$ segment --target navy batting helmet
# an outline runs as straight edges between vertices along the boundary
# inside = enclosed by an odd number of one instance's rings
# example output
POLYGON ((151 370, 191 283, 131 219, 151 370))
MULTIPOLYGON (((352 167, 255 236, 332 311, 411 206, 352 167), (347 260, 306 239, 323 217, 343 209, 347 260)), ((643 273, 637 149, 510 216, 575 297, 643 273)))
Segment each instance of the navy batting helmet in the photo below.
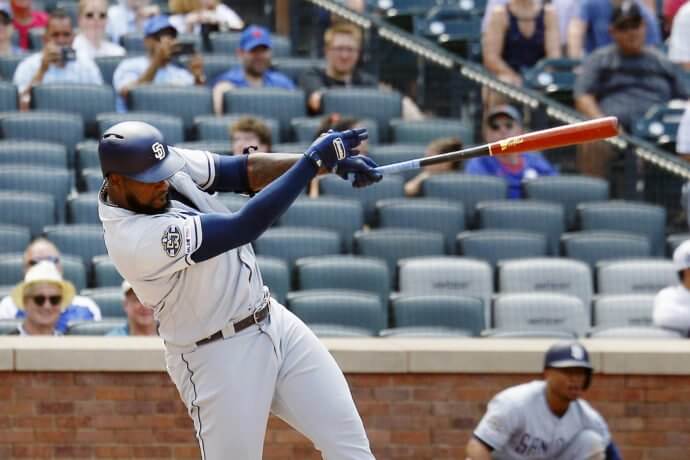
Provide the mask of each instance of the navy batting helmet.
POLYGON ((589 354, 583 345, 575 341, 569 341, 567 342, 559 342, 551 346, 546 352, 544 360, 544 369, 551 368, 583 368, 587 369, 587 378, 585 382, 584 389, 588 388, 591 382, 592 367, 589 358, 589 354))
POLYGON ((109 173, 117 173, 137 181, 147 183, 154 183, 167 179, 184 166, 185 161, 183 157, 168 148, 160 131, 156 128, 147 123, 136 121, 126 121, 114 125, 105 131, 100 139, 98 149, 102 172, 105 178, 109 173))

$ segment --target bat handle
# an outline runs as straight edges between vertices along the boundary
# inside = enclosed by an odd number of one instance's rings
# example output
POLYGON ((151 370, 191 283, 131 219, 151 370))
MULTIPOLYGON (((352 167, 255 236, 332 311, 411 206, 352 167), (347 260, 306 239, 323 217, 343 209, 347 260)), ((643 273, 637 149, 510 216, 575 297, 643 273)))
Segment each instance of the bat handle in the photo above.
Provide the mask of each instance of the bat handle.
POLYGON ((420 168, 420 159, 415 159, 411 160, 382 166, 380 166, 374 169, 381 174, 386 174, 397 173, 405 171, 412 170, 420 168))

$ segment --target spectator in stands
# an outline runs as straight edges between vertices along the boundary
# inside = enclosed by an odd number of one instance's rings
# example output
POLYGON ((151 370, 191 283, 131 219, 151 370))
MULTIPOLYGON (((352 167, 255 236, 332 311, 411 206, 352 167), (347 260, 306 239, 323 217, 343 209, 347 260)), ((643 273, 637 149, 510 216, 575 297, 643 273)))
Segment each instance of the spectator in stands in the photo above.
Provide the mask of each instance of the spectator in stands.
MULTIPOLYGON (((84 296, 77 295, 72 297, 71 301, 62 312, 55 328, 63 334, 66 330, 69 322, 74 321, 97 320, 101 320, 101 311, 94 301, 89 298, 84 296)), ((29 244, 24 253, 23 258, 23 269, 25 276, 31 268, 41 262, 48 261, 54 263, 61 275, 63 271, 60 253, 54 244, 50 241, 44 238, 38 238, 29 244)), ((20 318, 24 317, 24 311, 19 309, 12 296, 7 296, 0 301, 0 319, 20 318)))
POLYGON ((93 60, 86 56, 75 53, 72 47, 74 36, 73 24, 69 15, 63 9, 56 9, 50 14, 44 37, 44 45, 42 51, 31 55, 20 62, 15 71, 13 82, 17 86, 20 96, 20 108, 27 111, 30 107, 31 87, 46 83, 72 83, 103 84, 103 80, 99 69, 93 60))
POLYGON ((130 91, 139 86, 153 84, 176 85, 180 86, 205 85, 206 79, 204 72, 202 55, 198 53, 192 54, 186 68, 179 64, 176 58, 180 56, 181 46, 176 40, 177 31, 172 25, 167 16, 155 16, 146 23, 144 31, 145 37, 144 41, 148 55, 125 58, 117 67, 113 76, 113 85, 119 96, 117 102, 117 111, 126 111, 126 100, 130 91))
POLYGON ((48 14, 43 11, 33 9, 32 4, 32 0, 10 0, 11 13, 13 25, 19 37, 19 47, 27 51, 30 46, 29 31, 34 28, 43 28, 47 27, 49 18, 48 14))
MULTIPOLYGON (((636 120, 642 117, 649 108, 656 104, 663 104, 674 98, 687 98, 687 94, 679 71, 662 52, 644 45, 645 29, 641 7, 632 0, 626 0, 615 9, 611 17, 610 31, 615 43, 599 49, 584 60, 574 86, 575 107, 583 114, 593 118, 608 115, 616 116, 624 130, 631 131, 636 120)), ((577 157, 577 168, 581 173, 606 178, 609 163, 618 153, 605 142, 580 144, 577 157)))
MULTIPOLYGON (((327 29, 324 34, 326 69, 315 67, 303 73, 299 79, 299 85, 305 92, 307 99, 307 109, 312 114, 322 113, 322 99, 324 90, 331 88, 358 87, 378 87, 382 90, 389 91, 391 87, 378 82, 375 78, 356 69, 360 54, 362 43, 362 33, 356 26, 346 23, 338 23, 327 29)), ((404 96, 402 102, 402 112, 403 118, 412 120, 425 118, 414 102, 409 97, 404 96)))
MULTIPOLYGON (((676 140, 676 152, 685 160, 690 162, 690 100, 687 104, 678 128, 676 140)), ((681 204, 686 214, 688 224, 688 228, 690 228, 690 182, 686 182, 682 189, 681 200, 681 204)))
POLYGON ((153 309, 143 305, 133 290, 130 284, 126 280, 122 282, 123 302, 123 308, 127 316, 127 322, 122 326, 113 329, 106 333, 107 336, 148 336, 157 335, 156 324, 153 314, 153 309))
POLYGON ((233 155, 249 154, 253 151, 264 152, 270 152, 272 148, 271 135, 270 128, 264 123, 256 117, 247 116, 242 117, 230 126, 229 131, 233 155))
POLYGON ((637 0, 582 0, 579 15, 572 20, 569 26, 568 37, 568 56, 572 58, 581 58, 597 49, 616 41, 609 25, 613 23, 614 10, 620 10, 621 5, 634 1, 637 6, 637 11, 644 24, 642 28, 643 38, 647 45, 656 46, 661 45, 661 36, 659 24, 654 14, 637 0))
POLYGON ((71 302, 75 294, 75 289, 71 282, 64 281, 55 264, 49 261, 42 261, 30 268, 27 272, 23 281, 12 290, 11 297, 13 301, 24 313, 24 321, 18 326, 17 330, 9 335, 61 335, 63 331, 58 329, 58 322, 62 312, 71 302))
POLYGON ((169 5, 172 15, 170 19, 174 26, 181 32, 192 33, 206 37, 211 32, 224 32, 232 30, 241 30, 244 26, 244 22, 236 12, 226 5, 218 0, 169 0, 169 5))
POLYGON ((108 4, 106 0, 80 0, 79 7, 79 33, 74 37, 73 47, 77 53, 86 55, 90 58, 105 56, 123 56, 125 53, 125 49, 119 45, 111 42, 105 37, 105 32, 108 4))
POLYGON ((677 270, 679 281, 677 285, 667 287, 658 292, 654 298, 653 319, 654 326, 675 330, 680 332, 687 336, 690 332, 690 241, 685 241, 674 251, 673 260, 677 270))
POLYGON ((0 56, 7 56, 20 54, 24 51, 12 43, 12 37, 14 30, 11 17, 9 12, 7 9, 0 7, 0 56))
POLYGON ((213 83, 213 102, 215 114, 222 114, 223 108, 223 95, 228 91, 238 88, 278 88, 290 90, 295 89, 295 84, 287 75, 271 69, 272 47, 270 32, 262 26, 251 25, 242 32, 236 53, 241 62, 239 66, 232 68, 216 77, 213 83))
POLYGON ((690 72, 690 3, 686 3, 678 12, 675 17, 671 30, 671 34, 669 38, 669 59, 673 62, 681 66, 686 72, 690 72))
MULTIPOLYGON (((422 171, 413 178, 406 182, 404 186, 405 195, 409 197, 418 196, 421 194, 423 181, 434 175, 439 174, 457 172, 461 162, 449 162, 433 165, 425 166, 422 171)), ((437 139, 428 144, 424 153, 425 157, 433 156, 454 151, 461 150, 463 146, 462 142, 459 138, 451 137, 437 139)))
MULTIPOLYGON (((540 153, 534 152, 517 154, 480 157, 468 160, 465 164, 464 171, 468 174, 494 176, 504 178, 508 185, 508 198, 523 198, 523 182, 542 176, 548 176, 558 174, 553 167, 540 153)), ((489 110, 482 129, 486 143, 496 142, 510 137, 517 136, 523 133, 523 126, 522 117, 518 109, 510 105, 499 105, 489 110)))
POLYGON ((556 58, 561 56, 561 52, 558 25, 558 19, 553 5, 544 5, 538 0, 511 0, 505 5, 497 6, 491 11, 486 31, 482 35, 482 45, 483 63, 486 68, 502 80, 518 86, 522 84, 522 73, 533 66, 542 58, 556 58))
POLYGON ((139 33, 143 32, 145 23, 151 18, 161 14, 159 6, 155 4, 151 4, 151 0, 119 0, 117 4, 112 5, 108 8, 106 32, 112 42, 120 44, 122 36, 129 33, 139 33))
MULTIPOLYGON (((331 114, 324 116, 315 134, 314 139, 325 133, 329 130, 340 131, 344 131, 357 128, 367 128, 359 119, 354 117, 344 116, 338 113, 331 113, 331 114)), ((369 151, 369 145, 368 140, 363 140, 357 148, 360 154, 367 155, 369 151)))

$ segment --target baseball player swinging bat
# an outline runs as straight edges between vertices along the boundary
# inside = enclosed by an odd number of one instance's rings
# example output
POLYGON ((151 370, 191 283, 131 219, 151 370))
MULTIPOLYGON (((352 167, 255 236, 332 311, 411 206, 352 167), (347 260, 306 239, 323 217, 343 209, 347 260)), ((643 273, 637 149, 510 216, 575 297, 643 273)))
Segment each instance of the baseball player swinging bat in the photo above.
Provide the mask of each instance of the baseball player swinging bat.
POLYGON ((499 141, 434 156, 394 163, 376 168, 378 172, 385 174, 401 172, 435 164, 455 161, 488 155, 504 155, 520 153, 528 151, 543 150, 599 140, 618 135, 618 121, 616 117, 610 116, 537 131, 512 137, 499 141))

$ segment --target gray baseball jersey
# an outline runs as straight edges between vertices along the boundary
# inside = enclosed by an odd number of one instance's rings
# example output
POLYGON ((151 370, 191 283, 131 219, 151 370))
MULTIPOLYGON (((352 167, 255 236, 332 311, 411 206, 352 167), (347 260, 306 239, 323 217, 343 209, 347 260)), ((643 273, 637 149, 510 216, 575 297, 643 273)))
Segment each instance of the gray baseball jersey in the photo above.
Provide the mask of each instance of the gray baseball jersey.
POLYGON ((99 216, 103 224, 105 241, 108 252, 118 270, 131 284, 142 303, 154 309, 155 318, 159 321, 159 333, 166 343, 183 346, 193 343, 214 333, 233 320, 246 316, 263 298, 263 282, 250 244, 228 251, 197 265, 190 257, 203 240, 199 212, 230 212, 217 198, 204 191, 214 182, 215 169, 211 153, 170 147, 186 159, 186 166, 169 180, 170 185, 193 203, 194 207, 172 198, 170 210, 162 214, 154 215, 141 214, 106 203, 102 189, 99 199, 99 216))
POLYGON ((579 399, 571 403, 566 413, 561 417, 556 416, 548 407, 545 394, 547 382, 539 380, 511 387, 499 393, 490 401, 487 411, 474 432, 475 436, 487 444, 494 448, 494 458, 504 460, 545 460, 555 458, 582 430, 592 430, 601 436, 606 446, 610 443, 610 435, 605 420, 586 401, 579 399))

